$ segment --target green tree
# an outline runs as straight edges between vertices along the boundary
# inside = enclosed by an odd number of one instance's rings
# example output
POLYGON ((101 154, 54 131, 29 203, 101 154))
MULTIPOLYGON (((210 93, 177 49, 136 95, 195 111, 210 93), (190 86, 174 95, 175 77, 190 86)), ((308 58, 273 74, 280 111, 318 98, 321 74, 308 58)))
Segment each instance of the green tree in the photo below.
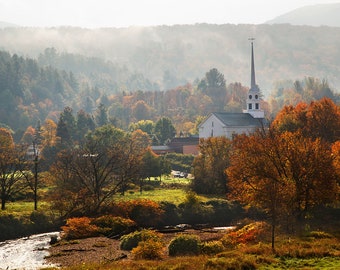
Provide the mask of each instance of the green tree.
POLYGON ((101 103, 98 107, 96 113, 95 119, 96 119, 97 126, 103 126, 108 124, 109 123, 108 118, 107 107, 103 104, 101 103))
POLYGON ((75 139, 81 142, 84 141, 85 137, 85 136, 87 133, 88 132, 95 129, 95 124, 91 115, 87 113, 83 110, 79 110, 77 114, 76 125, 76 137, 75 139))
POLYGON ((71 143, 76 134, 76 121, 74 117, 72 108, 68 107, 66 107, 62 113, 60 115, 59 120, 57 124, 57 135, 61 140, 62 143, 71 143))
POLYGON ((232 143, 228 138, 222 137, 214 137, 206 139, 201 139, 199 145, 199 149, 200 155, 196 156, 194 160, 193 165, 194 178, 192 182, 192 188, 195 192, 199 193, 208 194, 226 194, 228 189, 227 189, 225 169, 229 166, 229 159, 231 148, 232 143))
POLYGON ((162 117, 157 121, 155 125, 154 132, 155 135, 158 139, 160 144, 164 144, 169 140, 170 140, 175 137, 176 133, 175 127, 173 125, 170 119, 166 117, 162 117))
POLYGON ((226 82, 223 74, 219 72, 215 67, 208 72, 206 73, 205 78, 199 83, 198 87, 202 92, 211 98, 213 102, 214 110, 215 110, 219 111, 224 109, 225 102, 226 96, 226 82))
POLYGON ((129 131, 134 131, 138 129, 143 130, 141 131, 145 132, 151 136, 153 134, 155 123, 151 120, 141 120, 136 123, 131 123, 129 126, 129 131))
POLYGON ((53 165, 51 169, 51 173, 54 177, 56 187, 51 196, 55 208, 60 210, 65 215, 72 215, 76 214, 89 215, 98 213, 102 205, 110 201, 113 195, 120 191, 124 191, 127 183, 135 179, 139 179, 142 157, 145 150, 145 142, 140 133, 135 133, 129 134, 110 125, 106 125, 98 128, 88 134, 84 144, 76 148, 70 148, 59 153, 57 161, 53 165))

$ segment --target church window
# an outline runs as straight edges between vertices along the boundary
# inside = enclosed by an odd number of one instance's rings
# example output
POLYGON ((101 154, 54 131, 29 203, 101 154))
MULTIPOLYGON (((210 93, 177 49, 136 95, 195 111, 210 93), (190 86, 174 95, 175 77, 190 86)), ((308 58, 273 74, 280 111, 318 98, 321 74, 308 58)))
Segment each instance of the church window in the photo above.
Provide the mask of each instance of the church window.
POLYGON ((252 95, 249 95, 249 99, 252 99, 252 95))
POLYGON ((259 108, 259 103, 256 103, 255 105, 255 109, 258 110, 259 108))
POLYGON ((212 120, 212 127, 214 127, 214 122, 212 120))
POLYGON ((255 99, 258 99, 258 95, 255 95, 255 99))
POLYGON ((251 110, 252 108, 252 104, 250 104, 252 103, 248 104, 248 109, 251 110))

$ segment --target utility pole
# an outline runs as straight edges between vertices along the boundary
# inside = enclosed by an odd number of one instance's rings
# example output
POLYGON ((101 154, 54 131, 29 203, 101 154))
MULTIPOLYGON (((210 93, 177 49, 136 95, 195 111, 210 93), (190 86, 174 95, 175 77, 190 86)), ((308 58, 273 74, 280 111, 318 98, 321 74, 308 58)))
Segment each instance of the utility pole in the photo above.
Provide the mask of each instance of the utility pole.
POLYGON ((38 169, 39 155, 39 151, 36 140, 35 138, 33 141, 34 160, 34 181, 33 186, 34 204, 34 210, 37 210, 38 208, 38 193, 37 195, 38 187, 38 169))

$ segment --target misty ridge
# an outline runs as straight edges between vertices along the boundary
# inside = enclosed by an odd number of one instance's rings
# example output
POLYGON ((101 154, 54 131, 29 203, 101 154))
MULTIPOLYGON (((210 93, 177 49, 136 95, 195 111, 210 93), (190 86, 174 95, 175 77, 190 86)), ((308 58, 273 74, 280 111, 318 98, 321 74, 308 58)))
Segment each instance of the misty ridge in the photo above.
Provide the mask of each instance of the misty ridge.
POLYGON ((0 29, 1 42, 0 49, 20 56, 38 59, 40 64, 72 72, 78 76, 84 75, 93 77, 92 86, 100 86, 100 82, 95 81, 96 73, 106 73, 109 78, 120 85, 128 76, 143 76, 149 83, 145 85, 145 89, 129 89, 129 91, 143 90, 166 90, 199 80, 212 68, 217 68, 225 77, 227 83, 239 82, 246 86, 250 84, 250 44, 248 40, 251 37, 255 38, 255 52, 256 80, 265 96, 280 85, 291 84, 296 80, 301 80, 308 76, 327 80, 331 88, 337 93, 340 86, 340 79, 338 75, 340 71, 340 29, 336 27, 330 27, 294 26, 286 24, 268 25, 230 25, 195 24, 191 25, 89 29, 71 27, 45 28, 6 28, 0 29), (55 55, 46 57, 46 48, 51 52, 51 47, 55 55))

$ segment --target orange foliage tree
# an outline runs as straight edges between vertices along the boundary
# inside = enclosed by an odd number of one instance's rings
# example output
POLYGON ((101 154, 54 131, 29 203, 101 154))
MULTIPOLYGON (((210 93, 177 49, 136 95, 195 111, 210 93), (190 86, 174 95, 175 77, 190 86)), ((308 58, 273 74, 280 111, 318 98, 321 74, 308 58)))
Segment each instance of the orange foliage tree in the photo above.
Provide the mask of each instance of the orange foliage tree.
POLYGON ((273 127, 266 130, 259 130, 250 136, 242 135, 235 138, 231 158, 231 166, 227 169, 228 185, 230 189, 229 198, 238 200, 246 204, 256 206, 266 211, 271 219, 272 231, 272 247, 274 247, 275 228, 282 216, 287 220, 291 216, 300 220, 311 214, 314 206, 330 203, 336 201, 336 176, 333 165, 333 160, 329 146, 320 139, 315 140, 305 137, 299 132, 278 132, 273 127))
POLYGON ((310 137, 314 139, 319 138, 328 142, 332 143, 340 139, 340 109, 330 98, 324 98, 320 100, 311 102, 308 106, 306 103, 300 103, 295 106, 286 106, 279 112, 272 125, 281 132, 286 131, 296 132, 295 131, 301 130, 304 136, 310 137))
POLYGON ((5 210, 6 204, 11 197, 12 196, 22 190, 23 186, 21 182, 22 178, 21 169, 23 164, 21 161, 23 160, 22 156, 23 152, 14 144, 13 138, 11 132, 5 128, 0 128, 0 192, 1 206, 1 210, 5 210))

